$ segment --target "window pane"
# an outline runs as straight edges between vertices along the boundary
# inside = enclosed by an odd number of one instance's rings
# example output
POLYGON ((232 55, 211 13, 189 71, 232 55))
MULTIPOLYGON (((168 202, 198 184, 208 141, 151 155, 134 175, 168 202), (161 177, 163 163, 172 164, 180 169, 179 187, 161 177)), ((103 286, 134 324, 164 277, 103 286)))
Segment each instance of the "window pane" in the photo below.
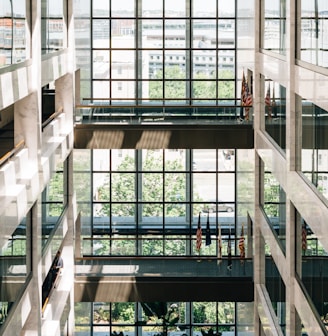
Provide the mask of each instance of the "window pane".
POLYGON ((217 1, 207 0, 193 0, 192 3, 192 16, 195 17, 212 17, 216 16, 216 7, 217 1))
POLYGON ((164 4, 165 8, 165 17, 185 17, 186 15, 186 1, 184 0, 165 0, 164 4))
POLYGON ((141 0, 141 16, 146 17, 162 17, 163 13, 162 1, 157 1, 141 0))
MULTIPOLYGON (((137 3, 133 0, 111 0, 111 13, 112 17, 134 17, 135 15, 135 3, 137 3)), ((102 1, 104 0, 99 0, 102 1)))

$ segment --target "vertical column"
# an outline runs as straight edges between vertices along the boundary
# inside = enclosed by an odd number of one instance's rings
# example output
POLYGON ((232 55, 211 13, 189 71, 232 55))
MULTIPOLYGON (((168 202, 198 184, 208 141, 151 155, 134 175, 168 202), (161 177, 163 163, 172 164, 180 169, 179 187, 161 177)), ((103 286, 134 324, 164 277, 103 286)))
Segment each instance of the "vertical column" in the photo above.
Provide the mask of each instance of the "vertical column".
MULTIPOLYGON (((290 0, 286 0, 286 59, 288 66, 288 79, 286 94, 286 166, 287 182, 288 180, 288 174, 296 170, 296 135, 297 125, 296 118, 295 83, 295 45, 297 32, 296 31, 296 1, 290 0)), ((286 202, 286 270, 288 275, 285 279, 286 291, 286 334, 292 336, 296 336, 295 326, 296 324, 296 315, 294 303, 295 299, 294 294, 295 266, 295 210, 293 205, 287 197, 286 202)))
MULTIPOLYGON (((258 227, 260 212, 261 193, 265 192, 259 188, 263 188, 263 176, 260 158, 255 151, 255 182, 254 189, 255 215, 253 232, 254 246, 253 256, 254 282, 254 335, 262 335, 263 331, 257 307, 259 306, 260 300, 258 296, 257 287, 260 285, 265 283, 265 252, 264 247, 265 243, 259 225, 258 227)), ((255 48, 254 52, 255 54, 254 58, 255 60, 253 78, 253 102, 254 118, 253 122, 254 132, 254 143, 256 144, 257 133, 265 128, 265 119, 262 115, 261 111, 262 111, 263 79, 259 70, 260 69, 259 58, 256 57, 260 49, 261 43, 260 38, 262 29, 261 25, 263 20, 261 20, 261 0, 255 0, 254 23, 255 37, 254 35, 255 48)))
POLYGON ((74 100, 74 82, 73 73, 68 73, 55 81, 55 110, 57 111, 62 107, 65 114, 65 121, 67 129, 73 129, 73 122, 74 100))
POLYGON ((75 269, 74 246, 74 235, 76 232, 75 228, 75 224, 77 216, 76 211, 76 201, 74 197, 73 172, 73 154, 71 153, 67 159, 67 168, 66 172, 67 176, 66 178, 68 186, 68 213, 67 217, 68 221, 68 230, 65 239, 64 243, 64 247, 66 255, 66 264, 69 266, 65 268, 65 272, 69 272, 71 273, 69 277, 71 281, 68 300, 70 309, 69 316, 67 324, 68 335, 74 335, 74 315, 74 285, 75 269))
POLYGON ((255 217, 253 234, 254 244, 253 262, 254 276, 254 335, 261 335, 261 325, 259 315, 257 309, 260 303, 257 290, 258 285, 265 284, 265 242, 261 233, 260 227, 255 224, 260 222, 260 203, 262 198, 261 194, 264 190, 260 190, 260 186, 263 186, 263 173, 262 175, 263 168, 259 157, 255 152, 255 217))
POLYGON ((38 154, 41 142, 41 133, 40 112, 40 107, 38 99, 38 93, 39 92, 35 91, 28 96, 16 102, 14 106, 14 123, 15 135, 14 133, 15 140, 15 144, 19 143, 23 139, 27 148, 28 148, 29 158, 31 162, 35 163, 35 169, 38 169, 38 154))

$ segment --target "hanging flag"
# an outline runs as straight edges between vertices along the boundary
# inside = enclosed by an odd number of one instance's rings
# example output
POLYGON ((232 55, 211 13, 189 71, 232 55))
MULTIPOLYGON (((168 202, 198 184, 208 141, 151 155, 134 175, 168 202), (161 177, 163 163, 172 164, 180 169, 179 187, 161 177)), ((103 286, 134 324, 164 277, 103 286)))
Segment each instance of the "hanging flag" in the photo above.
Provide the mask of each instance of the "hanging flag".
POLYGON ((276 104, 275 99, 275 88, 273 83, 272 96, 272 102, 271 102, 273 114, 274 118, 278 117, 277 116, 276 104))
POLYGON ((241 98, 241 104, 244 108, 245 106, 245 120, 249 120, 249 112, 250 108, 253 104, 253 100, 252 95, 250 92, 249 86, 248 83, 248 79, 247 81, 244 74, 244 70, 243 72, 242 79, 241 98))
POLYGON ((218 240, 217 245, 218 243, 218 262, 216 263, 220 264, 222 261, 222 246, 221 231, 221 226, 219 222, 219 227, 218 240))
POLYGON ((272 113, 271 113, 272 111, 271 104, 270 87, 270 82, 269 84, 265 98, 265 105, 267 109, 269 119, 273 118, 272 117, 272 113))
POLYGON ((244 231, 244 227, 242 223, 241 234, 239 241, 238 248, 239 246, 240 256, 241 261, 243 264, 245 257, 245 244, 244 231))
POLYGON ((208 212, 207 220, 206 233, 206 246, 209 246, 211 243, 211 234, 210 230, 209 215, 209 210, 208 212))
POLYGON ((245 104, 247 97, 247 92, 246 87, 247 85, 245 75, 243 70, 242 78, 241 89, 241 106, 245 106, 245 104))
POLYGON ((198 225, 196 235, 196 250, 199 252, 201 248, 202 242, 202 231, 201 224, 200 213, 199 211, 198 221, 198 225))
POLYGON ((306 226, 307 225, 303 224, 302 229, 302 247, 303 253, 304 255, 307 249, 307 235, 306 226))
POLYGON ((228 246, 227 250, 228 258, 228 267, 227 265, 228 270, 231 270, 232 268, 232 262, 231 247, 231 236, 229 231, 228 246))

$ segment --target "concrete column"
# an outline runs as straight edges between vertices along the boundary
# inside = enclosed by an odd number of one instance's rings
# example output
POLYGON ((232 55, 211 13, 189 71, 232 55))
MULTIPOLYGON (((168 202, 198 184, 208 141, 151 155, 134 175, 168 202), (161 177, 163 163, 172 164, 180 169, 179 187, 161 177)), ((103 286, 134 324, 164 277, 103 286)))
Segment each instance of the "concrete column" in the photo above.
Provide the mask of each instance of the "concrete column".
POLYGON ((73 127, 73 123, 74 101, 74 82, 73 73, 68 73, 55 81, 55 110, 57 111, 62 108, 65 115, 65 121, 69 129, 73 127))
POLYGON ((29 158, 31 162, 35 162, 36 168, 37 170, 38 155, 41 142, 41 132, 40 111, 40 107, 38 99, 39 94, 36 90, 35 92, 24 98, 15 103, 14 108, 14 131, 15 129, 14 137, 14 141, 16 145, 23 139, 25 143, 25 145, 29 150, 29 158))
MULTIPOLYGON (((297 138, 296 135, 297 127, 296 116, 295 77, 295 44, 297 32, 296 31, 296 2, 291 0, 286 0, 286 55, 288 67, 288 78, 286 94, 286 157, 287 181, 288 179, 288 174, 296 170, 297 163, 296 159, 297 147, 296 142, 297 138)), ((286 290, 286 335, 293 336, 299 335, 296 331, 296 312, 294 303, 295 301, 294 293, 295 265, 296 259, 295 252, 296 231, 295 224, 295 208, 287 197, 286 202, 286 269, 287 275, 284 279, 286 290)))
POLYGON ((259 157, 255 152, 255 218, 253 230, 254 247, 253 260, 254 284, 255 288, 254 289, 254 335, 261 335, 261 326, 259 314, 256 308, 260 305, 260 300, 256 289, 257 285, 265 284, 265 242, 263 236, 262 236, 260 227, 255 224, 260 222, 259 218, 260 208, 260 201, 262 197, 261 194, 263 194, 263 190, 260 190, 260 185, 264 186, 263 185, 263 173, 262 175, 263 168, 259 157))

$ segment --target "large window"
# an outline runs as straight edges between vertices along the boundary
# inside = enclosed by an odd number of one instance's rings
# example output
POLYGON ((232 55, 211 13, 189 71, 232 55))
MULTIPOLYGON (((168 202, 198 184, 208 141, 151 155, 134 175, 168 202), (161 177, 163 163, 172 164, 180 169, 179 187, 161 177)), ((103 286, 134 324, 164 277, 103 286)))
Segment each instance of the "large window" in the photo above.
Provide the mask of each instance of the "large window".
POLYGON ((263 178, 261 186, 261 206, 273 231, 281 245, 281 247, 285 252, 286 236, 286 193, 279 184, 274 175, 263 166, 264 170, 263 178))
POLYGON ((327 155, 328 141, 326 129, 327 112, 321 108, 308 101, 302 101, 302 142, 300 145, 302 149, 301 156, 301 164, 302 162, 301 170, 303 173, 324 197, 328 198, 328 157, 327 155))
POLYGON ((47 53, 56 51, 62 49, 64 46, 64 30, 65 32, 64 23, 64 6, 63 8, 64 1, 60 0, 42 0, 41 4, 42 6, 42 26, 41 35, 42 49, 42 53, 47 53))
POLYGON ((284 152, 286 149, 286 88, 270 80, 265 81, 265 86, 264 90, 265 94, 264 102, 265 106, 265 130, 271 137, 280 147, 284 152))
POLYGON ((232 246, 238 246, 235 242, 239 235, 240 227, 236 235, 235 170, 236 151, 232 149, 216 150, 74 150, 74 181, 78 205, 82 215, 82 232, 84 237, 83 254, 124 256, 125 255, 174 255, 181 256, 199 254, 216 256, 219 234, 222 234, 223 248, 225 252, 230 237, 232 246), (199 221, 203 230, 203 245, 199 251, 196 247, 196 232, 199 221), (209 232, 213 243, 208 246, 205 245, 205 234, 207 222, 209 226, 209 232))
POLYGON ((0 67, 21 62, 26 59, 26 13, 25 0, 2 0, 0 7, 0 67))
POLYGON ((263 25, 262 48, 282 55, 286 55, 286 0, 264 0, 263 3, 263 12, 264 16, 263 25))
POLYGON ((45 188, 42 193, 42 245, 45 246, 49 238, 57 227, 59 223, 62 216, 63 212, 67 205, 67 183, 66 178, 67 176, 66 171, 67 167, 66 163, 59 161, 56 165, 56 170, 53 174, 49 182, 45 188))
POLYGON ((200 336, 241 335, 250 336, 254 334, 253 319, 253 303, 243 302, 238 303, 234 302, 159 302, 137 303, 129 302, 125 303, 121 302, 97 302, 91 303, 86 302, 75 304, 75 335, 96 334, 102 335, 141 336, 151 336, 155 335, 168 336, 200 336))
POLYGON ((328 65, 328 42, 326 36, 327 36, 328 22, 328 13, 327 8, 328 4, 328 0, 301 0, 300 11, 301 15, 300 20, 300 34, 299 38, 300 44, 298 47, 298 57, 302 60, 318 66, 327 67, 328 65))
POLYGON ((110 1, 93 1, 89 3, 92 17, 90 22, 82 18, 89 9, 76 1, 77 13, 76 17, 77 39, 77 64, 84 67, 87 60, 83 47, 91 36, 89 73, 82 76, 92 78, 91 87, 82 85, 81 98, 92 97, 99 102, 143 104, 165 100, 166 104, 182 104, 197 103, 216 104, 218 99, 232 101, 233 105, 236 95, 235 88, 236 34, 235 1, 205 1, 193 0, 192 2, 185 0, 173 1, 114 0, 110 1))

